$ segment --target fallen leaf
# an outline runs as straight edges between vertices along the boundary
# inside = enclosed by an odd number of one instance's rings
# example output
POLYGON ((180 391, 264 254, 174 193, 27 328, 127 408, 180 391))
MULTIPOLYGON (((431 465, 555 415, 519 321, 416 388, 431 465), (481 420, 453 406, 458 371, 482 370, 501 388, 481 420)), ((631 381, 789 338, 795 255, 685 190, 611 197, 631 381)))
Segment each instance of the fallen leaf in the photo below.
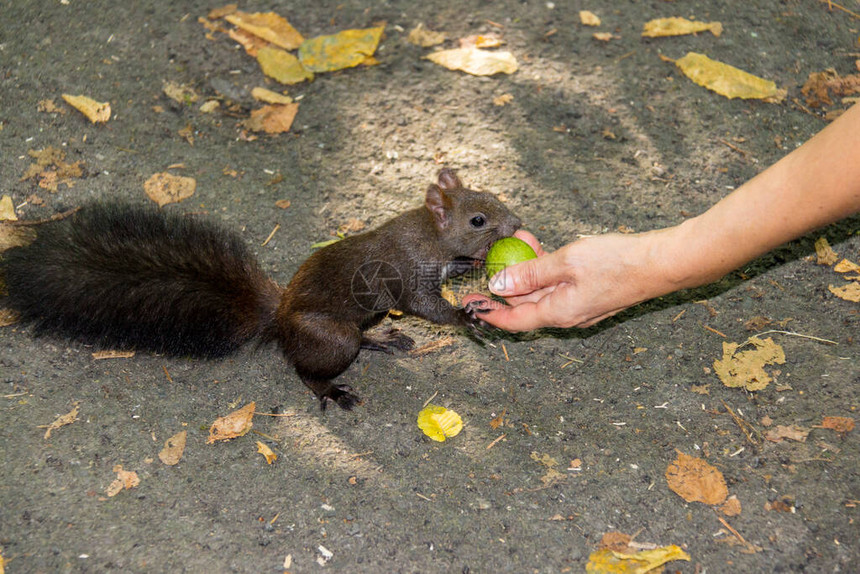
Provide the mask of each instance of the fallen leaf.
POLYGON ((720 512, 727 516, 736 516, 740 514, 742 510, 741 504, 739 499, 735 495, 731 495, 726 501, 720 508, 720 512))
POLYGON ((249 432, 253 424, 252 420, 255 409, 255 402, 251 402, 243 407, 215 420, 211 426, 207 444, 211 444, 217 441, 221 441, 228 440, 242 436, 249 432))
POLYGON ((257 441, 257 452, 263 455, 266 460, 267 464, 271 465, 275 461, 277 460, 277 455, 266 445, 260 441, 257 441))
POLYGON ((596 40, 604 42, 609 42, 613 38, 613 34, 608 32, 598 32, 591 35, 596 40))
POLYGON ((506 408, 499 415, 492 419, 489 423, 490 427, 494 430, 503 425, 505 421, 506 408))
POLYGON ((512 94, 507 93, 504 94, 500 95, 493 99, 493 104, 496 106, 501 107, 506 105, 515 99, 512 94))
POLYGON ((785 363, 785 355, 782 347, 769 338, 763 340, 753 335, 747 342, 753 345, 753 349, 742 351, 737 351, 742 345, 731 342, 723 342, 723 358, 713 362, 714 371, 725 386, 732 387, 742 387, 749 391, 756 391, 765 388, 772 379, 763 368, 768 365, 785 363))
POLYGON ((839 260, 838 256, 833 250, 825 237, 821 237, 817 240, 816 240, 814 245, 817 257, 816 263, 820 265, 824 265, 828 266, 833 265, 839 260))
POLYGON ((349 220, 337 227, 337 231, 338 235, 343 235, 348 233, 352 233, 361 231, 367 226, 364 222, 356 218, 350 218, 349 220))
POLYGON ((502 46, 506 42, 500 37, 493 34, 481 34, 477 35, 473 35, 459 39, 458 43, 460 48, 496 48, 502 46))
POLYGON ((236 12, 238 8, 237 4, 229 4, 222 7, 213 9, 207 14, 207 19, 213 20, 221 18, 227 15, 232 14, 236 12))
POLYGON ((794 502, 791 497, 784 496, 779 499, 765 503, 764 507, 766 511, 771 511, 791 513, 796 512, 794 502))
POLYGON ((633 538, 628 534, 616 531, 613 531, 604 533, 598 545, 598 550, 610 550, 615 552, 630 553, 636 550, 630 547, 633 538))
POLYGON ((190 177, 176 176, 166 172, 160 172, 152 175, 144 184, 144 189, 147 196, 161 207, 171 203, 177 203, 193 195, 196 189, 196 180, 190 177))
POLYGON ((423 23, 419 23, 415 28, 411 30, 407 38, 407 41, 412 44, 422 47, 431 47, 442 43, 445 41, 446 37, 445 33, 432 31, 424 27, 423 23))
POLYGON ((777 443, 781 442, 784 440, 791 440, 799 442, 805 442, 811 430, 797 425, 777 425, 765 434, 765 439, 777 443))
POLYGON ((645 574, 671 561, 678 560, 690 561, 690 556, 679 547, 674 545, 649 550, 645 550, 633 553, 623 553, 610 550, 599 550, 590 554, 589 561, 586 565, 586 572, 596 574, 645 574))
POLYGON ((64 162, 65 152, 57 148, 49 146, 41 150, 28 150, 28 155, 35 159, 22 177, 21 181, 35 179, 40 187, 56 193, 60 184, 65 184, 71 188, 74 184, 73 180, 83 176, 83 160, 79 160, 73 163, 64 162))
POLYGON ((592 12, 585 10, 580 10, 579 13, 581 24, 588 26, 596 27, 601 25, 601 19, 597 15, 592 12))
POLYGON ((194 89, 188 85, 170 81, 165 81, 162 86, 162 92, 170 99, 182 105, 189 105, 198 101, 200 97, 194 89))
POLYGON ((37 104, 37 111, 47 113, 53 113, 64 114, 66 113, 66 109, 60 107, 55 103, 53 99, 46 99, 40 100, 37 104))
POLYGON ((454 411, 447 409, 443 407, 430 404, 421 411, 418 416, 417 423, 419 427, 424 433, 434 441, 443 442, 448 438, 456 436, 462 429, 463 425, 461 417, 454 411))
POLYGON ((242 123, 244 126, 253 131, 274 134, 283 133, 289 131, 297 113, 299 104, 293 103, 294 104, 270 105, 252 111, 250 117, 242 123))
POLYGON ((77 420, 77 415, 79 411, 78 403, 74 403, 73 408, 70 412, 60 416, 48 425, 42 425, 36 428, 45 428, 47 429, 44 435, 44 439, 46 440, 50 438, 52 431, 66 425, 71 424, 77 420))
POLYGON ((291 85, 314 79, 313 73, 304 67, 297 57, 292 54, 281 49, 267 46, 258 50, 256 58, 264 74, 283 84, 291 85))
POLYGON ((744 323, 744 328, 748 331, 761 331, 765 327, 771 324, 772 322, 769 318, 762 316, 755 316, 750 319, 744 323))
POLYGON ((475 76, 487 76, 499 73, 511 74, 517 71, 518 65, 515 57, 509 52, 490 51, 474 48, 460 48, 440 51, 429 54, 426 58, 437 64, 452 70, 459 70, 475 76))
POLYGON ((277 207, 281 209, 286 209, 290 207, 291 205, 291 200, 287 199, 283 199, 275 201, 276 208, 277 207))
POLYGON ((92 123, 103 123, 108 121, 111 114, 111 110, 109 102, 100 103, 86 96, 78 96, 63 94, 61 97, 70 105, 86 116, 92 123))
POLYGON ((854 281, 841 287, 836 287, 832 285, 827 286, 829 291, 841 299, 853 302, 860 303, 860 282, 854 281))
POLYGON ((710 505, 718 505, 723 503, 728 495, 725 479, 720 471, 702 459, 696 458, 678 451, 678 458, 666 469, 666 477, 669 488, 688 502, 698 501, 710 505))
POLYGON ((184 452, 187 435, 187 431, 181 431, 165 441, 164 446, 158 455, 159 459, 166 465, 176 465, 180 460, 184 452))
POLYGON ((719 37, 722 32, 722 24, 719 22, 703 22, 693 21, 680 17, 671 17, 667 18, 661 18, 652 20, 644 24, 642 35, 644 37, 663 37, 685 35, 706 31, 710 31, 714 36, 719 37))
POLYGON ((209 100, 200 106, 199 110, 203 113, 211 113, 217 110, 220 106, 220 102, 217 100, 209 100))
POLYGON ((385 27, 383 26, 373 28, 363 29, 345 30, 333 35, 321 36, 307 40, 299 47, 298 56, 301 63, 307 70, 314 72, 328 72, 357 66, 361 64, 376 62, 372 57, 375 52, 385 27))
POLYGON ((674 62, 687 77, 697 84, 728 98, 759 99, 774 103, 782 101, 787 94, 786 90, 779 90, 774 82, 760 78, 727 64, 713 60, 702 54, 691 52, 674 62))
POLYGON ((860 265, 852 262, 847 259, 844 259, 834 266, 834 271, 839 273, 843 273, 860 272, 860 265))
POLYGON ((800 90, 808 106, 814 108, 818 108, 833 104, 833 98, 841 98, 855 94, 860 93, 860 74, 856 74, 842 77, 833 69, 829 69, 822 72, 816 72, 810 73, 807 80, 800 90))
POLYGON ((304 37, 283 17, 272 12, 264 13, 253 13, 235 12, 224 16, 225 20, 238 27, 275 45, 288 50, 298 49, 304 41, 304 37))
POLYGON ((106 491, 107 497, 112 497, 118 494, 124 489, 130 489, 139 485, 140 480, 136 472, 123 470, 122 465, 117 465, 113 467, 113 472, 117 473, 117 478, 107 487, 106 491))
POLYGON ((256 100, 269 104, 289 104, 293 103, 292 98, 287 95, 282 94, 260 87, 256 87, 252 89, 251 94, 256 100))
POLYGON ((18 220, 11 197, 8 195, 4 195, 0 200, 0 221, 16 221, 18 220))
POLYGON ((228 36, 243 47, 246 53, 252 57, 257 58, 259 50, 265 47, 269 47, 270 43, 261 38, 241 29, 231 29, 227 31, 228 36))
POLYGON ((833 430, 840 433, 846 433, 852 431, 855 426, 855 421, 849 417, 826 416, 822 418, 822 423, 816 428, 821 428, 833 430))

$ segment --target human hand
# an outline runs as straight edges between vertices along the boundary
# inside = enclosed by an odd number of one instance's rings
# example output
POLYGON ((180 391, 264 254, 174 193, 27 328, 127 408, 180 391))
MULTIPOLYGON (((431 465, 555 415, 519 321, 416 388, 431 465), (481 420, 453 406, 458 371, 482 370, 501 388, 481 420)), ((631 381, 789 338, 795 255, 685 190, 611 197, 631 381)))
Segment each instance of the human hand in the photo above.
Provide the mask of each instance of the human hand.
POLYGON ((653 247, 653 240, 660 232, 627 235, 611 234, 583 238, 550 253, 543 250, 534 234, 521 230, 514 234, 534 247, 538 257, 506 268, 491 279, 490 291, 505 298, 507 306, 477 294, 469 294, 463 301, 480 310, 480 319, 496 327, 511 331, 524 331, 544 327, 588 327, 635 304, 668 291, 655 261, 657 254, 653 247))

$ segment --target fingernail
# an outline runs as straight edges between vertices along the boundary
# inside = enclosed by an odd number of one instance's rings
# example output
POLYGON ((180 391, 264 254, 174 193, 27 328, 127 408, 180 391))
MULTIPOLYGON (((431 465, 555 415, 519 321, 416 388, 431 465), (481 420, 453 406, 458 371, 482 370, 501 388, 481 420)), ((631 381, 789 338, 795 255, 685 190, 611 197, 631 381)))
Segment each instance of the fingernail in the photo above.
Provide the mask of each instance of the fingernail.
POLYGON ((504 293, 508 290, 509 283, 506 279, 504 271, 494 275, 489 282, 489 289, 494 293, 500 295, 504 293))

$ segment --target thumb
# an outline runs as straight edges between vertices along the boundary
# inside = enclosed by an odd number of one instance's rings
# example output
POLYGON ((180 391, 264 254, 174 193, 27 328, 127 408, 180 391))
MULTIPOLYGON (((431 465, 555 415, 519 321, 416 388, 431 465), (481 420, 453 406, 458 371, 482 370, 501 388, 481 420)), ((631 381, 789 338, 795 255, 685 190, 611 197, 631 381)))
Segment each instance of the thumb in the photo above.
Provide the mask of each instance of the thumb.
POLYGON ((491 292, 499 296, 508 297, 528 294, 546 287, 552 286, 564 280, 564 270, 558 256, 558 252, 553 252, 538 258, 525 261, 508 267, 497 273, 490 279, 489 286, 491 292))

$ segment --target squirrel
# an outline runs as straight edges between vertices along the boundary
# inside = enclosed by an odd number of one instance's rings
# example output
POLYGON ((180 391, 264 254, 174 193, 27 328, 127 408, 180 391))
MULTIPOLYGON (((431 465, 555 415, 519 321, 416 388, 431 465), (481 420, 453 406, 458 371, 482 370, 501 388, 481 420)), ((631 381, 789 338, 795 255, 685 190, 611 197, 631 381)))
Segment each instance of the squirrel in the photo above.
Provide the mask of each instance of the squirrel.
POLYGON ((175 356, 210 358, 225 356, 252 340, 276 342, 303 382, 314 392, 323 411, 330 401, 349 411, 361 401, 349 385, 332 382, 354 362, 361 348, 388 351, 392 348, 409 349, 414 341, 397 331, 380 340, 363 334, 394 309, 440 324, 475 327, 480 324, 478 308, 455 308, 441 296, 441 282, 483 261, 492 243, 517 231, 522 223, 493 194, 465 189, 454 171, 445 167, 426 191, 424 205, 400 214, 375 229, 339 240, 312 253, 283 289, 267 276, 240 237, 208 221, 127 204, 93 202, 66 219, 45 224, 31 244, 8 249, 0 263, 6 278, 9 306, 39 334, 55 334, 102 347, 143 350, 175 356))

